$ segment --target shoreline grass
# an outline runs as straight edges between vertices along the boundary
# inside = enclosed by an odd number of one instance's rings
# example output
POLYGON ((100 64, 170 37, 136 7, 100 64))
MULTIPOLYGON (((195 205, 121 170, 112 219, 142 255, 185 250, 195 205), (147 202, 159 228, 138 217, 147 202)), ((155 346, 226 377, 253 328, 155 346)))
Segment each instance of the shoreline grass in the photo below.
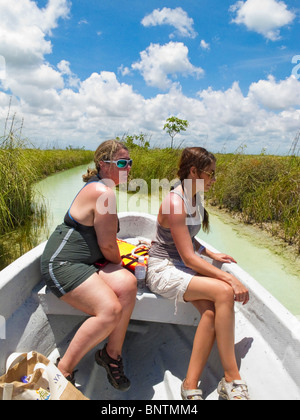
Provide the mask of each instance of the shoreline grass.
POLYGON ((238 215, 240 220, 248 224, 255 224, 282 239, 290 245, 296 246, 298 254, 300 254, 300 158, 292 156, 283 157, 275 156, 224 155, 218 155, 217 171, 218 179, 213 188, 207 197, 211 205, 228 210, 231 214, 238 215))
POLYGON ((72 168, 90 162, 93 158, 93 152, 80 150, 51 150, 23 149, 18 147, 8 148, 2 148, 0 143, 0 181, 1 185, 0 200, 0 236, 24 224, 32 214, 33 195, 32 188, 34 183, 56 172, 72 168))
POLYGON ((11 131, 8 135, 0 138, 0 183, 1 187, 0 194, 0 270, 36 245, 35 240, 35 234, 30 232, 43 223, 46 210, 43 205, 37 206, 34 201, 33 186, 34 183, 58 171, 69 169, 82 164, 89 163, 93 158, 93 152, 89 151, 73 149, 69 150, 43 150, 30 148, 26 148, 26 142, 18 137, 11 131))
MULTIPOLYGON (((213 206, 225 209, 232 215, 238 216, 241 221, 248 224, 255 224, 271 233, 275 237, 281 238, 287 243, 296 247, 300 255, 300 157, 290 156, 249 155, 237 154, 216 154, 217 160, 217 181, 212 189, 206 196, 208 203, 213 206)), ((150 189, 152 179, 161 179, 166 178, 170 181, 176 178, 178 163, 182 150, 166 149, 155 149, 146 151, 139 147, 135 147, 130 151, 134 162, 131 175, 131 179, 140 178, 145 179, 150 189)))
MULTIPOLYGON (((283 157, 263 155, 259 156, 235 154, 217 154, 217 182, 206 198, 210 205, 227 210, 231 215, 236 216, 243 222, 257 225, 271 233, 275 237, 284 239, 286 243, 294 246, 300 255, 300 158, 292 156, 283 157)), ((95 152, 75 149, 65 150, 45 150, 26 148, 26 143, 11 132, 8 136, 0 138, 0 270, 37 244, 35 242, 35 233, 31 236, 29 226, 42 224, 46 209, 35 207, 32 187, 35 182, 59 171, 90 163, 95 152), (28 241, 23 241, 24 236, 29 237, 28 241)), ((148 184, 150 190, 152 179, 166 179, 170 181, 176 178, 178 163, 182 151, 177 149, 146 149, 136 145, 129 150, 134 163, 131 174, 131 179, 144 179, 148 184)))

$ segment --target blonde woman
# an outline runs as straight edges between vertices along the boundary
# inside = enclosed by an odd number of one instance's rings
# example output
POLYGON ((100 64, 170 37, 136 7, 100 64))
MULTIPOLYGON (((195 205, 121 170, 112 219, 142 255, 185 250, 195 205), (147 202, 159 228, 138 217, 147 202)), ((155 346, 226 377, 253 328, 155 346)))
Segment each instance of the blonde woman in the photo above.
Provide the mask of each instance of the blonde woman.
POLYGON ((201 246, 195 238, 202 226, 205 231, 209 228, 208 212, 205 210, 202 218, 197 205, 198 194, 204 185, 204 193, 209 190, 215 181, 216 161, 215 157, 204 149, 199 147, 185 149, 182 154, 178 174, 180 181, 173 191, 168 195, 163 202, 158 216, 156 237, 151 248, 148 268, 147 285, 152 291, 176 302, 189 302, 193 304, 202 316, 196 333, 187 374, 181 388, 181 392, 183 400, 202 399, 202 391, 198 386, 199 381, 215 340, 217 340, 221 360, 225 374, 218 387, 218 391, 221 396, 229 400, 242 399, 249 399, 246 383, 241 380, 235 356, 234 345, 234 300, 246 304, 249 299, 249 292, 237 278, 217 268, 200 257, 196 251, 222 263, 235 263, 234 259, 226 254, 215 254, 201 246))
POLYGON ((73 307, 91 316, 80 327, 62 358, 58 361, 58 367, 69 380, 74 381, 73 371, 82 358, 93 348, 108 337, 108 343, 103 349, 96 352, 95 358, 97 363, 106 369, 109 381, 118 390, 125 391, 129 389, 131 383, 124 373, 122 357, 122 349, 128 325, 135 303, 137 289, 136 278, 127 270, 122 268, 120 255, 116 240, 118 229, 115 194, 111 187, 127 180, 132 164, 127 148, 121 143, 115 140, 110 140, 101 144, 95 153, 95 168, 83 176, 85 185, 75 198, 66 215, 63 224, 58 226, 48 241, 41 262, 43 278, 50 289, 56 296, 73 307), (111 204, 105 209, 105 203, 111 204))

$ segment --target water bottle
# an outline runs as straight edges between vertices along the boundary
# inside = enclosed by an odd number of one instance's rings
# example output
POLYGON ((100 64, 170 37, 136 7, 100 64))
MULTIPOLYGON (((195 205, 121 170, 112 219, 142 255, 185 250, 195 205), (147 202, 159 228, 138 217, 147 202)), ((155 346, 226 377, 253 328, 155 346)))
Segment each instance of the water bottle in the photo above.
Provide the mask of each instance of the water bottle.
POLYGON ((137 285, 138 289, 144 289, 146 285, 146 266, 144 262, 144 257, 139 257, 138 262, 135 268, 135 275, 137 279, 137 285))

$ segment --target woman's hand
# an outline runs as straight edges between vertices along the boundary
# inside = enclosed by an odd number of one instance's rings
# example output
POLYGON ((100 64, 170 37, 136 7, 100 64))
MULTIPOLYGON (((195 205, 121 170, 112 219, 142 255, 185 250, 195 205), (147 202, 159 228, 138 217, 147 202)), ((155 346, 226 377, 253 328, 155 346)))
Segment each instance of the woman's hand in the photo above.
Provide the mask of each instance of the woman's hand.
POLYGON ((249 296, 249 291, 238 279, 233 276, 231 276, 231 285, 233 289, 235 297, 235 301, 242 303, 245 305, 249 302, 250 297, 249 296))
POLYGON ((212 256, 212 258, 216 261, 223 263, 236 263, 238 262, 234 260, 234 258, 226 254, 218 253, 213 253, 212 256))
MULTIPOLYGON (((232 275, 230 275, 230 283, 234 291, 235 299, 235 301, 242 303, 245 305, 249 302, 249 292, 247 288, 235 277, 232 275)), ((234 259, 234 258, 226 254, 216 253, 214 253, 210 256, 215 260, 224 263, 237 263, 234 259)))

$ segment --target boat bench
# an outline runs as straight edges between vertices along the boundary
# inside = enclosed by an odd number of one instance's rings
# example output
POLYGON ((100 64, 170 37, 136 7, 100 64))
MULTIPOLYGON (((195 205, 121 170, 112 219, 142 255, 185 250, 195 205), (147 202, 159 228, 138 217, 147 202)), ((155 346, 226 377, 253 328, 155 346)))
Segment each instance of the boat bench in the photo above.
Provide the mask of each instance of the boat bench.
MULTIPOLYGON (((153 293, 147 288, 137 293, 136 304, 131 319, 138 321, 144 321, 192 326, 197 326, 200 319, 200 315, 193 305, 179 302, 177 306, 177 312, 175 315, 175 301, 166 299, 153 293)), ((143 241, 149 242, 155 231, 156 221, 156 217, 139 213, 119 213, 120 229, 119 238, 136 245, 143 241), (138 232, 138 236, 132 237, 133 232, 138 232)), ((41 305, 46 315, 74 315, 87 316, 87 315, 73 308, 53 295, 45 285, 39 290, 38 294, 41 305)))
MULTIPOLYGON (((147 287, 143 290, 138 292, 136 300, 136 304, 131 318, 132 320, 164 323, 193 326, 197 326, 199 322, 200 318, 199 312, 195 309, 193 305, 179 302, 177 306, 177 312, 175 315, 175 304, 174 300, 168 300, 151 292, 147 287)), ((38 293, 39 300, 46 315, 71 315, 88 316, 82 312, 71 307, 71 306, 57 298, 53 293, 51 293, 47 286, 43 286, 38 293)))

